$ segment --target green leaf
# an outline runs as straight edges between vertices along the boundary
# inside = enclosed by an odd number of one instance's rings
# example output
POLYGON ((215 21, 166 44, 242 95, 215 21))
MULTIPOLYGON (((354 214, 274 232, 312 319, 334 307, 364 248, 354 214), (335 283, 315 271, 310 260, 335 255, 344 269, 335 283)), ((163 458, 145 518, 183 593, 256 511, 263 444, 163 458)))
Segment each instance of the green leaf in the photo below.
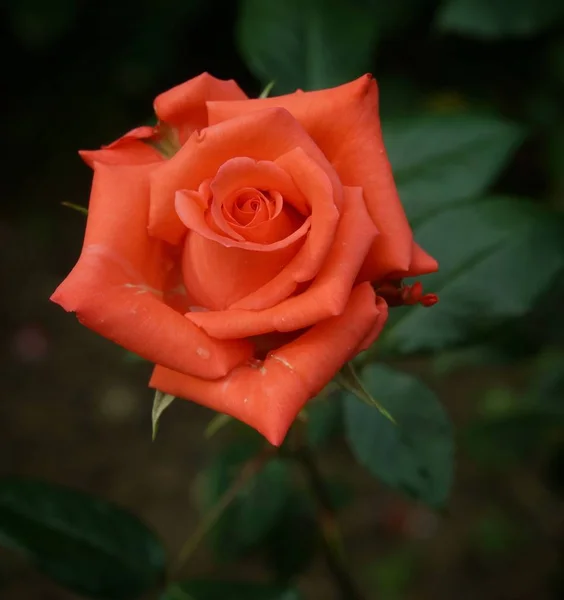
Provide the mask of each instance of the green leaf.
POLYGON ((523 139, 523 133, 520 127, 499 118, 483 115, 462 114, 458 115, 429 115, 392 119, 383 123, 384 139, 401 199, 410 221, 415 221, 439 208, 482 194, 495 180, 523 139))
POLYGON ((360 400, 370 406, 375 408, 387 419, 394 424, 396 424, 395 420, 385 407, 376 399, 366 387, 356 373, 354 366, 350 363, 346 363, 337 376, 337 380, 343 389, 357 397, 360 400))
POLYGON ((263 89, 259 96, 260 100, 261 99, 267 98, 270 94, 271 91, 275 84, 275 81, 270 81, 263 89))
POLYGON ((148 361, 144 358, 132 352, 127 351, 125 352, 124 353, 123 358, 124 362, 132 364, 145 363, 148 361))
POLYGON ((437 26, 443 31, 453 32, 478 38, 491 39, 510 37, 523 37, 535 35, 544 30, 555 26, 564 16, 564 3, 558 0, 448 0, 442 7, 437 16, 437 26))
POLYGON ((250 583, 234 581, 230 582, 196 580, 172 584, 161 598, 161 600, 301 600, 301 594, 294 588, 264 583, 250 583))
POLYGON ((173 395, 163 393, 159 390, 156 390, 155 392, 152 411, 152 438, 154 442, 157 434, 159 420, 162 414, 175 399, 173 395))
POLYGON ((237 28, 238 45, 242 56, 252 72, 265 84, 274 79, 276 91, 280 93, 292 92, 297 88, 311 90, 334 86, 347 82, 371 70, 371 62, 376 40, 377 23, 368 8, 342 0, 310 0, 306 3, 299 0, 242 0, 237 28))
POLYGON ((67 202, 61 202, 61 205, 74 210, 86 216, 88 216, 88 210, 87 208, 73 203, 67 202))
MULTIPOLYGON (((242 491, 226 510, 210 535, 215 552, 220 559, 230 559, 245 552, 265 538, 273 527, 284 509, 290 489, 290 473, 287 463, 280 459, 270 460, 242 491)), ((255 444, 232 444, 225 449, 208 471, 208 505, 214 505, 232 484, 243 464, 256 453, 255 444)))
POLYGON ((398 425, 393 424, 377 410, 360 401, 354 395, 348 395, 345 401, 345 429, 347 439, 356 458, 375 476, 388 485, 434 507, 443 507, 446 503, 452 482, 453 462, 453 436, 450 422, 433 392, 416 378, 380 365, 372 365, 364 369, 362 376, 365 385, 373 394, 378 395, 394 415, 398 425))
POLYGON ((204 434, 205 439, 209 439, 215 435, 219 431, 234 420, 230 415, 222 413, 218 413, 212 418, 206 427, 204 434))
POLYGON ((165 554, 159 540, 140 520, 122 508, 84 493, 60 486, 23 478, 6 478, 0 481, 0 544, 22 553, 47 575, 62 585, 88 597, 106 600, 124 600, 136 598, 162 581, 165 569, 165 554))
POLYGON ((564 267, 564 224, 559 216, 527 201, 507 198, 492 197, 462 204, 429 216, 415 230, 415 237, 429 253, 438 259, 440 266, 439 272, 425 277, 425 289, 439 294, 440 302, 432 308, 412 307, 397 310, 380 340, 379 349, 400 353, 442 349, 459 343, 471 336, 478 335, 509 319, 523 316, 530 310, 538 297, 549 288, 555 277, 564 267))

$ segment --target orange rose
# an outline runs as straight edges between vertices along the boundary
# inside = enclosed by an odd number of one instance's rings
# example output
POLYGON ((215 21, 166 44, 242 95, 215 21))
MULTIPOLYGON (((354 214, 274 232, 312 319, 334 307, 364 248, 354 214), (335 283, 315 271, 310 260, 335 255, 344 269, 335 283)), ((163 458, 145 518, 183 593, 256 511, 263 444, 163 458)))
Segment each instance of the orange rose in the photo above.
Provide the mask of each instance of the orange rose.
POLYGON ((135 129, 102 150, 81 153, 95 171, 84 244, 78 263, 51 298, 69 311, 75 311, 81 323, 156 364, 150 385, 167 393, 192 400, 246 422, 278 446, 302 406, 331 380, 342 365, 375 341, 387 317, 387 303, 373 291, 388 281, 435 271, 438 264, 413 242, 411 231, 400 203, 381 136, 376 83, 370 75, 333 89, 262 99, 248 99, 233 81, 220 81, 205 73, 157 97, 154 104, 160 125, 135 129))

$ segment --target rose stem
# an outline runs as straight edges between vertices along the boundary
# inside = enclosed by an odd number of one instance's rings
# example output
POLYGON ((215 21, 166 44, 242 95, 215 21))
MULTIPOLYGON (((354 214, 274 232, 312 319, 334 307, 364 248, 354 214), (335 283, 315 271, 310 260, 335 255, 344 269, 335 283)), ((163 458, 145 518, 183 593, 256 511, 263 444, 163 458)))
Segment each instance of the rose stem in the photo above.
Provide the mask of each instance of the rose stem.
MULTIPOLYGON (((322 548, 326 564, 343 600, 364 600, 364 596, 358 587, 352 575, 347 568, 337 519, 331 498, 319 469, 316 463, 314 455, 306 444, 300 440, 299 445, 294 455, 302 467, 309 483, 311 492, 315 499, 318 509, 318 517, 322 540, 322 548)), ((298 429, 300 424, 297 424, 294 429, 298 429)))
POLYGON ((177 574, 194 553, 202 541, 211 530, 225 511, 251 479, 259 472, 266 462, 272 455, 270 448, 266 448, 265 451, 252 458, 243 465, 236 480, 232 484, 204 516, 190 537, 185 541, 180 550, 177 558, 172 567, 172 573, 177 574))

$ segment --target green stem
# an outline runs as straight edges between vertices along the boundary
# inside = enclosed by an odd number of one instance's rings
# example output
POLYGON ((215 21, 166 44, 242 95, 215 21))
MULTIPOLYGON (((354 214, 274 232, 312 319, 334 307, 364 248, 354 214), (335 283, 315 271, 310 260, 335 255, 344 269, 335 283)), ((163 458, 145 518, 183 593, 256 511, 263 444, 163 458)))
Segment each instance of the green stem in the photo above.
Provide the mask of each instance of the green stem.
POLYGON ((364 600, 364 596, 347 567, 344 552, 341 535, 332 500, 315 460, 313 453, 305 444, 300 444, 295 454, 307 478, 318 509, 318 517, 322 540, 322 546, 325 562, 339 592, 342 600, 364 600))
POLYGON ((258 473, 270 456, 270 452, 266 451, 254 457, 244 464, 237 478, 212 507, 204 516, 191 536, 185 541, 180 550, 177 558, 172 567, 172 573, 176 576, 180 571, 184 565, 192 556, 202 541, 215 525, 218 521, 224 512, 235 499, 253 477, 258 473))

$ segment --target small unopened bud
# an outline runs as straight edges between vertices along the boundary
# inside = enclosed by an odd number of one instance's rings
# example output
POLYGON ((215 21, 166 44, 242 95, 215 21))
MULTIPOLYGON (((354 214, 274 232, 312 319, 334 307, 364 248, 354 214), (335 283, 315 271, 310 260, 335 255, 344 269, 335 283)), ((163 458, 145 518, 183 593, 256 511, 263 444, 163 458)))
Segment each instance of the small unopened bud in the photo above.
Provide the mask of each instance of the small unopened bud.
POLYGON ((423 286, 421 282, 417 281, 411 285, 405 285, 400 281, 394 282, 383 282, 376 290, 377 294, 383 298, 390 307, 406 305, 414 305, 421 304, 422 306, 429 307, 437 303, 439 299, 437 295, 432 293, 423 294, 423 286))
POLYGON ((407 286, 403 287, 401 293, 404 304, 409 305, 413 305, 418 304, 423 294, 423 285, 418 281, 411 286, 407 286))
POLYGON ((435 305, 439 300, 438 296, 437 295, 432 293, 428 293, 421 297, 420 302, 421 305, 425 307, 429 307, 435 305))
POLYGON ((383 282, 377 289, 377 294, 383 298, 387 302, 388 306, 401 306, 404 302, 402 295, 402 290, 400 282, 383 282))

